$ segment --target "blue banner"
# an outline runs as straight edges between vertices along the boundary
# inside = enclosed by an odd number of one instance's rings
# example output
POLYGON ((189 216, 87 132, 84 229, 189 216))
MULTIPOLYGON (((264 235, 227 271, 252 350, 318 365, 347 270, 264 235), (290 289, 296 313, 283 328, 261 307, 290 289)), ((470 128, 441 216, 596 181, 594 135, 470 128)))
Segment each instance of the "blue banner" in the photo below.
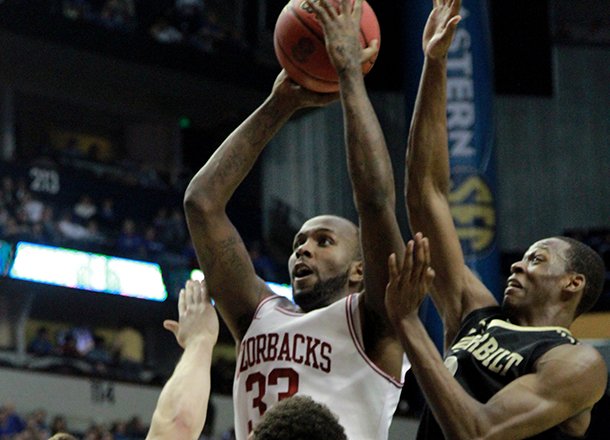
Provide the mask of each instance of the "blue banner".
MULTIPOLYGON (((450 196, 451 210, 467 264, 482 280, 487 287, 499 297, 501 290, 495 202, 495 184, 496 176, 493 152, 493 83, 491 49, 491 40, 487 2, 483 0, 462 0, 461 20, 448 55, 447 99, 447 122, 452 182, 450 196)), ((431 10, 432 2, 419 2, 408 5, 405 12, 407 16, 406 55, 412 69, 407 69, 406 94, 408 114, 412 114, 412 108, 421 72, 421 61, 414 64, 414 60, 422 60, 421 35, 425 21, 431 10), (418 34, 414 35, 416 25, 418 34)), ((421 310, 428 329, 440 350, 443 336, 442 323, 429 301, 421 310)))

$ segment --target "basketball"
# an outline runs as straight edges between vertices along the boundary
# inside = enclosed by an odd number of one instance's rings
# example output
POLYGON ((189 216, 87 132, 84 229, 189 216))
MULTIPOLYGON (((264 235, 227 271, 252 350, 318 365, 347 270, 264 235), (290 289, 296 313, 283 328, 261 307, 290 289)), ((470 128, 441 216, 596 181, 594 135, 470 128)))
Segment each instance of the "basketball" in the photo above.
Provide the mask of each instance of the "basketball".
MULTIPOLYGON (((274 47, 276 56, 280 64, 286 71, 290 78, 305 88, 318 92, 330 93, 338 91, 339 87, 338 76, 335 69, 330 60, 326 50, 323 30, 314 13, 304 0, 290 0, 281 12, 277 20, 274 32, 274 47)), ((363 48, 368 46, 371 40, 377 39, 380 44, 380 27, 376 16, 373 10, 367 2, 363 0, 362 7, 362 16, 360 26, 360 41, 363 48)), ((364 74, 368 73, 373 66, 376 56, 363 64, 362 69, 364 74)), ((338 9, 340 5, 340 0, 329 0, 338 9)), ((351 0, 352 6, 355 0, 351 0)))

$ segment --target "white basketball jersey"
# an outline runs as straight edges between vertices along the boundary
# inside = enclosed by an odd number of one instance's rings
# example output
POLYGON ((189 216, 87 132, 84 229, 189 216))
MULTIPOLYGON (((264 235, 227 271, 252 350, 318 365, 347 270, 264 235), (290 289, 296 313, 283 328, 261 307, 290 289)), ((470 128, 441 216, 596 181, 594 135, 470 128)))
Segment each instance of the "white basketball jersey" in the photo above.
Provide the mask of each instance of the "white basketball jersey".
POLYGON ((387 439, 389 426, 399 400, 402 384, 383 372, 367 358, 363 347, 358 307, 359 294, 353 294, 324 308, 305 313, 298 313, 281 308, 283 297, 275 296, 264 299, 258 307, 255 316, 240 345, 233 388, 236 440, 245 440, 249 432, 268 409, 280 400, 295 394, 311 396, 314 400, 326 405, 338 416, 349 440, 368 440, 387 439))

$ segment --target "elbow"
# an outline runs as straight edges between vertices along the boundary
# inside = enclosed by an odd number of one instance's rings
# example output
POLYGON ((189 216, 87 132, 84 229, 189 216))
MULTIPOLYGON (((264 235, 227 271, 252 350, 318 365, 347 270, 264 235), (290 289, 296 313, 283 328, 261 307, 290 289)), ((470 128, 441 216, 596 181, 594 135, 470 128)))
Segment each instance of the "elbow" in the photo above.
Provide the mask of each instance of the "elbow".
POLYGON ((434 200, 444 200, 449 204, 449 183, 434 181, 433 179, 425 178, 409 175, 406 180, 404 193, 406 205, 408 209, 417 212, 430 208, 434 200))
POLYGON ((465 429, 449 429, 443 430, 444 437, 459 440, 490 440, 489 430, 483 429, 484 428, 475 422, 472 426, 470 426, 465 429))
POLYGON ((172 438, 179 439, 197 439, 202 430, 204 423, 197 423, 195 420, 195 414, 179 414, 174 421, 174 429, 172 430, 176 435, 172 438))
POLYGON ((424 192, 422 186, 417 182, 412 182, 410 179, 405 186, 405 197, 406 205, 409 211, 417 212, 421 210, 423 206, 424 198, 424 192))
POLYGON ((183 203, 184 210, 187 218, 204 218, 208 217, 212 214, 224 210, 224 204, 222 204, 212 196, 215 191, 206 191, 195 185, 191 181, 185 192, 183 203))
POLYGON ((392 185, 381 185, 378 187, 369 183, 364 187, 355 191, 353 196, 355 205, 361 210, 364 209, 377 212, 382 211, 389 208, 393 210, 395 208, 396 198, 392 181, 392 185))

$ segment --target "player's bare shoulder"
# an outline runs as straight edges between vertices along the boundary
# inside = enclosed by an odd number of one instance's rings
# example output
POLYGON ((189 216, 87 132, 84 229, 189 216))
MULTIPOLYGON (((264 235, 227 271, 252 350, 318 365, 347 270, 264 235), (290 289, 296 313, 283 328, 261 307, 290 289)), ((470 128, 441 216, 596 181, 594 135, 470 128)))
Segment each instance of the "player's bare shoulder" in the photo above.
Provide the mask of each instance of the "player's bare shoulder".
POLYGON ((605 361, 597 349, 587 343, 578 343, 576 344, 563 344, 550 350, 538 359, 535 368, 537 373, 543 374, 549 387, 553 388, 566 385, 574 388, 574 401, 581 400, 584 408, 592 405, 600 399, 606 388, 608 373, 605 361))

